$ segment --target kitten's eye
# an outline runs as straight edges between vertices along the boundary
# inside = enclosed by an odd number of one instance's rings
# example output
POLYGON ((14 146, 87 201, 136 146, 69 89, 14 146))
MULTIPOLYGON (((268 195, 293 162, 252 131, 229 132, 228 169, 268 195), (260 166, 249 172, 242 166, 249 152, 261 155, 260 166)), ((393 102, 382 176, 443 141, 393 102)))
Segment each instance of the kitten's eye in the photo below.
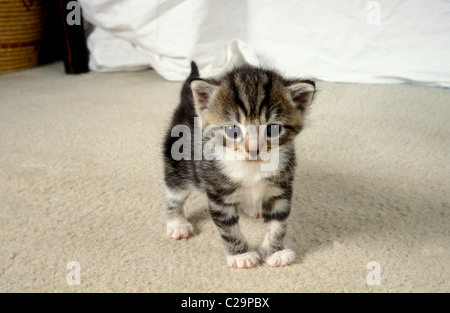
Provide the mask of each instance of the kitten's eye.
POLYGON ((226 126, 225 128, 225 132, 227 136, 228 137, 232 139, 236 139, 240 137, 241 137, 242 133, 241 132, 241 128, 240 130, 239 126, 234 125, 232 126, 226 126))
POLYGON ((268 125, 266 129, 266 134, 267 138, 277 138, 279 135, 281 131, 281 125, 268 125))

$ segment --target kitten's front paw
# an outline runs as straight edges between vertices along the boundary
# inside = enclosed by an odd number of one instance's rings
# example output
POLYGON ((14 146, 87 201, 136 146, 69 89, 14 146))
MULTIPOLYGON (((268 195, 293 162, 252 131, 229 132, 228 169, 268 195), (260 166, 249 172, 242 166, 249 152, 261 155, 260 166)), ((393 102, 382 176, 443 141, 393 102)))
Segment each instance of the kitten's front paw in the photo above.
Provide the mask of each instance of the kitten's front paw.
POLYGON ((255 266, 259 263, 260 259, 258 253, 254 252, 249 252, 245 253, 236 255, 228 255, 227 258, 227 263, 229 267, 241 269, 244 268, 250 268, 255 266))
POLYGON ((172 221, 167 222, 167 235, 169 239, 173 239, 177 240, 185 238, 188 238, 193 232, 193 226, 186 220, 176 220, 172 221))
POLYGON ((265 262, 269 265, 273 267, 284 266, 291 264, 295 259, 296 255, 295 252, 290 249, 283 249, 285 250, 278 251, 266 258, 265 262))

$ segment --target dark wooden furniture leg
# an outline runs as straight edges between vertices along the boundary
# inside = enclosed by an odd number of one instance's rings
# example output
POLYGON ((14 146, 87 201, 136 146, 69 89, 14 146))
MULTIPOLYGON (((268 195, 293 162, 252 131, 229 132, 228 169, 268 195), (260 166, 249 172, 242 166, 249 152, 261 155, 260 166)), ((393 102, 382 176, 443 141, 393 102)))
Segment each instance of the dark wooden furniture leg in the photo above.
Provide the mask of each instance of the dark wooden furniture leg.
POLYGON ((59 0, 59 3, 61 15, 61 22, 63 30, 65 47, 63 57, 64 60, 66 73, 71 74, 75 74, 84 73, 89 71, 88 64, 88 54, 81 11, 81 6, 77 1, 59 0))

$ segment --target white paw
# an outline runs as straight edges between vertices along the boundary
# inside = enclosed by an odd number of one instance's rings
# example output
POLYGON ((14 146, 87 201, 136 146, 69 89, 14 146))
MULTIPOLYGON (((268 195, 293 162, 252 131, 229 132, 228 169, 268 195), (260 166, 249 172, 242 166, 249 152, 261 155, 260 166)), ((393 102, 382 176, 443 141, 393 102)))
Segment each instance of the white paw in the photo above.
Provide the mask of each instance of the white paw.
POLYGON ((193 232, 193 226, 186 220, 176 220, 172 221, 167 222, 167 235, 169 239, 173 239, 177 240, 185 238, 188 238, 193 232))
POLYGON ((290 249, 283 249, 285 250, 278 251, 269 256, 265 261, 267 264, 273 267, 284 266, 291 264, 295 259, 296 255, 295 252, 290 249))
POLYGON ((228 255, 227 258, 227 263, 229 267, 242 269, 243 268, 250 268, 255 266, 259 263, 260 259, 258 253, 254 252, 248 252, 243 254, 235 255, 228 255))
POLYGON ((248 207, 244 208, 244 213, 250 217, 255 219, 263 217, 262 216, 262 210, 260 206, 250 206, 252 207, 248 207))

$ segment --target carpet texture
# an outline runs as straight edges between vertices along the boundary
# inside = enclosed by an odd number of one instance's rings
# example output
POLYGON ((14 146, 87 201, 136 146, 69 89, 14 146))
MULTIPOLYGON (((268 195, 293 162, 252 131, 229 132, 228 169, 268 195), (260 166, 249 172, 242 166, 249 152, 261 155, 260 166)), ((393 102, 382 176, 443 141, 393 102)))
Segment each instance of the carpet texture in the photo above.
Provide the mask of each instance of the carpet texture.
MULTIPOLYGON (((217 231, 208 215, 206 199, 201 193, 192 194, 186 206, 187 217, 195 227, 194 236, 186 241, 169 241, 165 234, 165 204, 161 152, 161 140, 172 111, 177 104, 181 84, 163 80, 153 71, 102 74, 92 73, 76 76, 64 75, 63 64, 58 63, 0 77, 0 292, 336 292, 450 292, 450 91, 410 85, 370 85, 318 83, 319 92, 309 117, 309 124, 296 141, 298 159, 287 243, 298 254, 295 263, 287 268, 271 268, 264 263, 250 270, 229 269, 226 265, 224 251, 217 231), (72 261, 79 263, 78 272, 74 269, 72 261), (379 267, 366 266, 373 260, 379 267), (79 285, 73 278, 80 277, 79 285)), ((243 216, 240 221, 244 232, 252 245, 257 246, 263 241, 264 223, 243 216)))

